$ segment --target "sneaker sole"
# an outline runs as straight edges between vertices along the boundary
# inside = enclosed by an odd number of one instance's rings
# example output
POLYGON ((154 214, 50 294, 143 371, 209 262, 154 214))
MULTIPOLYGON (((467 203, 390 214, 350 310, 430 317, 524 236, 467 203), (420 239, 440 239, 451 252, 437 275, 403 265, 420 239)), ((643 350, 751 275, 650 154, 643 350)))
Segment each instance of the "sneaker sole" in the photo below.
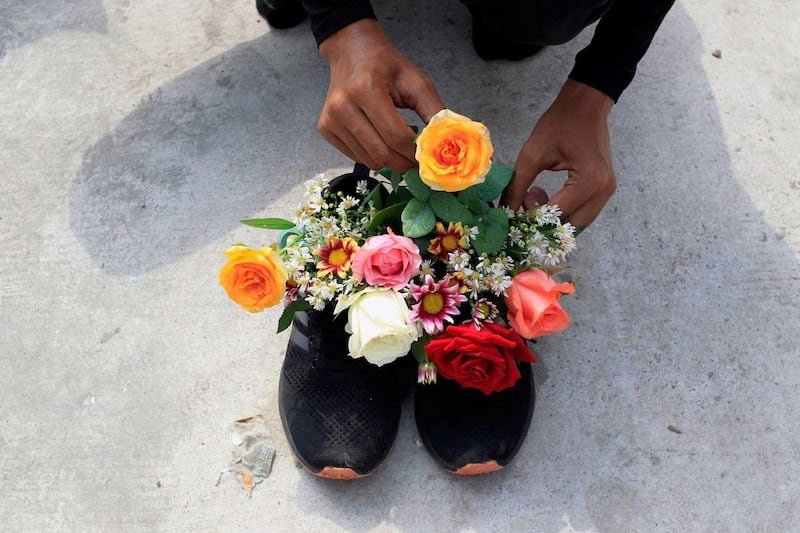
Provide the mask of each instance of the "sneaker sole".
POLYGON ((457 469, 453 473, 457 475, 478 475, 485 474, 502 470, 505 466, 498 464, 496 461, 492 460, 484 463, 471 463, 457 469))

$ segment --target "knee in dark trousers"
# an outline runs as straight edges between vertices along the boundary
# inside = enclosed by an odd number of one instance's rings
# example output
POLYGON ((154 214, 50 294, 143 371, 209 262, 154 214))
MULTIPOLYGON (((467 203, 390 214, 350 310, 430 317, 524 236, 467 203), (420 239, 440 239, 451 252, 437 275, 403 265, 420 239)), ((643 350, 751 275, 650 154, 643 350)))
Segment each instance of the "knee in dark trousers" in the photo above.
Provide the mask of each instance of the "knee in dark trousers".
POLYGON ((474 17, 481 17, 483 23, 489 26, 493 32, 511 41, 532 45, 545 46, 562 44, 572 39, 586 27, 600 18, 609 8, 612 0, 462 0, 470 9, 474 17))

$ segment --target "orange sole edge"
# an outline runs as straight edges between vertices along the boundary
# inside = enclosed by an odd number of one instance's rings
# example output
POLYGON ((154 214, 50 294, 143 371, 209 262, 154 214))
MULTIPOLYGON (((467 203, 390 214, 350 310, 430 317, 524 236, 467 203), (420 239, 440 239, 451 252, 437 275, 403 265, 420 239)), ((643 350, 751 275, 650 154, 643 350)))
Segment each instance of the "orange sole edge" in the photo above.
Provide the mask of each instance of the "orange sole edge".
POLYGON ((485 463, 471 463, 457 469, 454 473, 458 475, 477 475, 489 473, 502 470, 504 467, 493 460, 485 463))
POLYGON ((350 468, 344 467, 326 467, 318 472, 313 471, 301 462, 297 461, 298 464, 307 472, 315 476, 320 478, 342 480, 346 480, 362 478, 367 476, 370 474, 361 474, 350 468))
POLYGON ((321 478, 343 480, 356 479, 366 477, 367 474, 360 474, 352 469, 339 467, 326 467, 318 472, 310 472, 314 475, 321 478))

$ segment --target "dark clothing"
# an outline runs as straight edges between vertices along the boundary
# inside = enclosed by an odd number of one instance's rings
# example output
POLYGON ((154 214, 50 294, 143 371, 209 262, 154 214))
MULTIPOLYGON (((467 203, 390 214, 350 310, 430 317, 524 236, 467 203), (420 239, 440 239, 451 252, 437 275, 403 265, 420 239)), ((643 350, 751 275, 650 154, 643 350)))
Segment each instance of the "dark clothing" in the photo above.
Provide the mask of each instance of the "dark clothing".
MULTIPOLYGON (((637 64, 647 50, 662 20, 675 0, 461 0, 469 6, 474 16, 481 16, 494 31, 512 41, 534 45, 555 45, 569 41, 588 25, 601 18, 591 43, 578 54, 570 77, 604 92, 616 101, 635 76, 637 64)), ((312 31, 318 44, 343 27, 365 18, 376 18, 369 0, 301 0, 311 19, 312 31)))

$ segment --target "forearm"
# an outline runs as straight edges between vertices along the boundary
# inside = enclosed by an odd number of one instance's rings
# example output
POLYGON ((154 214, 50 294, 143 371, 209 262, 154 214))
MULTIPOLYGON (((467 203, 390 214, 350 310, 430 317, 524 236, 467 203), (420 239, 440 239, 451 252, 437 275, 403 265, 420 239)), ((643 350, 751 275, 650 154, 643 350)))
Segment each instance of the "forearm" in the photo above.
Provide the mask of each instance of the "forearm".
POLYGON ((637 65, 648 49, 656 32, 675 0, 616 0, 599 22, 591 43, 577 55, 574 67, 569 77, 601 91, 616 101, 635 76, 637 65))

